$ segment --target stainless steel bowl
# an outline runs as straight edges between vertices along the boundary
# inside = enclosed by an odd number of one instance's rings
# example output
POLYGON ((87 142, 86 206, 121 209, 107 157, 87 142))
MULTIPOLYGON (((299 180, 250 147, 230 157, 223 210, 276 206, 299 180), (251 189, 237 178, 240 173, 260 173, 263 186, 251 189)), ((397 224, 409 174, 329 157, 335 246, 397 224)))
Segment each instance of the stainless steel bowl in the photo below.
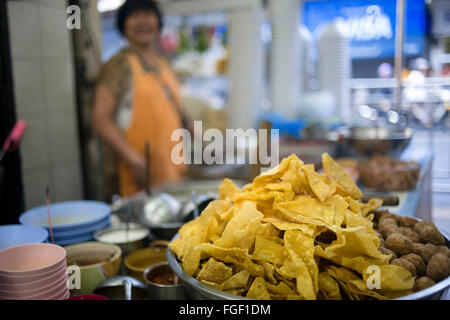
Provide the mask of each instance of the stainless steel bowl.
POLYGON ((117 276, 106 280, 96 287, 93 294, 97 294, 105 296, 112 300, 142 300, 147 299, 147 291, 145 285, 140 281, 134 278, 126 276, 117 276))
MULTIPOLYGON (((176 274, 184 281, 186 290, 191 298, 197 300, 236 300, 249 299, 244 297, 235 295, 218 290, 201 282, 190 276, 182 269, 174 253, 168 247, 167 252, 167 260, 169 265, 176 274)), ((433 286, 415 293, 394 299, 395 300, 439 300, 445 295, 450 288, 450 275, 447 278, 439 282, 433 286)), ((442 230, 440 230, 446 240, 446 246, 450 248, 450 234, 442 230)), ((178 236, 178 234, 171 240, 175 240, 178 236)))
MULTIPOLYGON (((175 255, 168 247, 167 252, 167 259, 169 265, 176 275, 180 277, 183 281, 187 292, 191 299, 198 300, 249 300, 251 299, 236 295, 235 295, 222 291, 216 289, 203 283, 188 275, 182 268, 179 264, 175 255)), ((178 236, 177 234, 173 241, 178 236)))
POLYGON ((410 128, 402 129, 398 129, 383 127, 351 127, 342 131, 342 135, 344 138, 344 144, 349 155, 370 156, 376 154, 389 155, 393 157, 398 157, 406 148, 409 144, 412 138, 412 131, 410 128))
POLYGON ((146 247, 149 243, 149 238, 150 232, 147 227, 140 224, 134 223, 129 223, 129 231, 137 230, 141 232, 142 236, 137 239, 128 241, 109 241, 104 239, 110 234, 117 232, 121 232, 125 233, 127 229, 126 224, 122 224, 111 227, 100 231, 94 234, 94 237, 96 241, 107 243, 112 243, 118 245, 122 250, 124 256, 139 249, 146 247))

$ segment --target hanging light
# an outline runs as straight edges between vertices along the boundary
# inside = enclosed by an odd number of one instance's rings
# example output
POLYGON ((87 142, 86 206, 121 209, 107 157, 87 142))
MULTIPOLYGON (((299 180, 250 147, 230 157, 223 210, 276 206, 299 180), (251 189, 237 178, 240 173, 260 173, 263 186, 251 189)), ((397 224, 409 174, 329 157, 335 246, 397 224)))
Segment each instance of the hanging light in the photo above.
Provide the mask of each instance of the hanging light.
POLYGON ((101 13, 106 12, 113 11, 119 8, 125 1, 126 0, 98 0, 97 7, 98 11, 101 13))

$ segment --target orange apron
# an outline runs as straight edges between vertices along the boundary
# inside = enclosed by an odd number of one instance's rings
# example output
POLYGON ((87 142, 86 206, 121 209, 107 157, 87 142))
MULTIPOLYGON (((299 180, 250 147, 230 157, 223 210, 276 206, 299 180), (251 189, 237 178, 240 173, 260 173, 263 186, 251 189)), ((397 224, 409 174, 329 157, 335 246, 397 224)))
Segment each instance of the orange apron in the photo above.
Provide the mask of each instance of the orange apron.
MULTIPOLYGON (((171 149, 179 142, 171 142, 172 131, 182 127, 179 113, 158 80, 156 75, 151 72, 145 72, 136 54, 129 54, 128 57, 133 76, 134 92, 133 113, 130 127, 125 132, 126 139, 140 154, 145 155, 145 144, 148 139, 150 146, 149 168, 152 187, 156 187, 168 182, 180 181, 186 166, 174 164, 171 160, 171 149)), ((132 176, 130 167, 123 160, 119 160, 119 179, 120 195, 129 196, 140 191, 132 176)), ((175 94, 179 92, 178 84, 167 63, 163 62, 161 66, 161 73, 160 78, 175 94)), ((173 97, 179 102, 180 96, 173 97)))

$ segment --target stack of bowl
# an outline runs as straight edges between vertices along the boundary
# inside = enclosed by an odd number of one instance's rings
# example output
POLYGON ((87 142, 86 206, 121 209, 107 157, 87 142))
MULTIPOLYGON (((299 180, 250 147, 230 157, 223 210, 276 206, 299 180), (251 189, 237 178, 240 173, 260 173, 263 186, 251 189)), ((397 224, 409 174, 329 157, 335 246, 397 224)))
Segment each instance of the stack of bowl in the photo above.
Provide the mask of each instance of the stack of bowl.
POLYGON ((48 232, 42 227, 30 225, 5 225, 0 227, 0 251, 14 246, 25 244, 34 243, 42 243, 47 241, 48 236, 48 232))
MULTIPOLYGON (((109 226, 110 224, 110 207, 105 203, 94 201, 70 201, 51 204, 49 209, 53 231, 54 241, 57 244, 63 246, 81 242, 89 241, 94 239, 94 233, 109 226)), ((44 227, 48 230, 47 206, 41 206, 30 210, 22 214, 19 219, 21 224, 28 225, 35 225, 44 227)))
POLYGON ((66 259, 66 251, 61 246, 45 243, 40 244, 28 244, 16 246, 0 251, 0 300, 63 300, 69 298, 68 277, 66 259))

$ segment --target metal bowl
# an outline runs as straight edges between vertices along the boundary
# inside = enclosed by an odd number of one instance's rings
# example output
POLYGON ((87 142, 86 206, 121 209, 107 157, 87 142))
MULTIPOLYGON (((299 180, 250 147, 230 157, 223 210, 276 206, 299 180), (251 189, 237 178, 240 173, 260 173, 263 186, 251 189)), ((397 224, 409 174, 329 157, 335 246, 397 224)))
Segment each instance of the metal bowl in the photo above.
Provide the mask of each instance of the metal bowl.
POLYGON ((148 295, 145 285, 140 281, 131 277, 125 276, 117 276, 106 280, 96 287, 93 294, 98 294, 106 297, 112 300, 142 300, 147 299, 148 295))
MULTIPOLYGON (((235 295, 222 291, 216 289, 203 283, 188 275, 182 268, 179 264, 175 255, 168 247, 167 252, 167 259, 169 265, 176 275, 180 277, 183 281, 187 292, 191 299, 198 300, 249 300, 251 299, 236 295, 235 295)), ((178 233, 173 239, 174 240, 178 237, 178 233)))
POLYGON ((129 223, 129 231, 133 231, 136 230, 141 232, 142 236, 137 239, 130 241, 132 240, 126 242, 122 241, 113 241, 105 240, 105 238, 112 233, 121 232, 125 233, 127 229, 126 228, 126 224, 122 224, 111 227, 97 232, 94 235, 95 240, 100 242, 116 244, 121 248, 124 256, 139 249, 146 247, 148 245, 150 232, 146 226, 136 223, 129 223))
POLYGON ((409 144, 412 138, 412 130, 409 128, 403 129, 399 129, 383 127, 351 127, 342 131, 345 147, 350 155, 368 156, 369 157, 374 154, 389 155, 393 157, 398 157, 406 148, 409 144))
MULTIPOLYGON (((167 261, 174 272, 184 281, 186 290, 191 298, 197 300, 235 300, 250 299, 241 296, 235 295, 218 290, 201 282, 190 276, 182 269, 174 253, 168 247, 167 252, 167 261)), ((415 293, 394 299, 395 300, 439 300, 446 294, 450 287, 450 275, 447 278, 439 282, 433 286, 415 293)), ((446 232, 440 229, 439 229, 445 238, 447 247, 450 247, 450 235, 446 232)), ((178 236, 178 234, 171 240, 175 240, 178 236)))

